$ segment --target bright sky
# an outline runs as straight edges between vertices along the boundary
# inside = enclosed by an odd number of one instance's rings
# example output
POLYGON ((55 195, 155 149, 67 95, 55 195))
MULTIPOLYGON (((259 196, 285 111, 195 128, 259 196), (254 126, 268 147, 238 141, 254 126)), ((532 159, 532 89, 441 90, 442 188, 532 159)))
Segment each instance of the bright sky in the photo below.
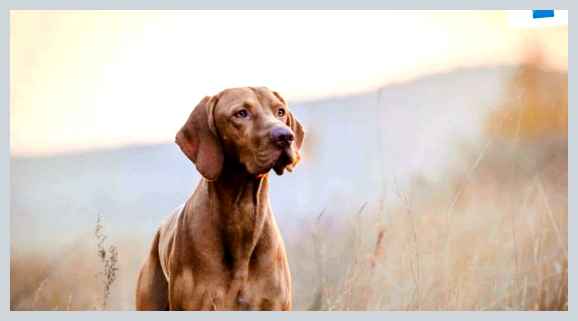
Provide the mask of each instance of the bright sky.
POLYGON ((568 36, 567 25, 541 28, 521 28, 512 22, 512 14, 498 11, 418 11, 332 11, 241 11, 140 11, 11 11, 11 150, 14 155, 48 154, 122 145, 171 141, 191 110, 202 97, 232 86, 263 85, 273 88, 292 101, 367 91, 383 85, 462 67, 517 63, 520 57, 520 50, 530 42, 538 44, 544 48, 547 61, 553 68, 567 70, 568 36))

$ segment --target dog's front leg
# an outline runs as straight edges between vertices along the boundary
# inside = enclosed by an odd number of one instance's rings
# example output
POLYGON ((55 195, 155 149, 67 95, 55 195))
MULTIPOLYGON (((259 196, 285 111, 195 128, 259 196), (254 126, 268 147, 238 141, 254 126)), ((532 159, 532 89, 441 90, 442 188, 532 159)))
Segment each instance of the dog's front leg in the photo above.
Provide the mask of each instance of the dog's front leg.
POLYGON ((248 309, 250 303, 249 300, 246 285, 248 278, 249 267, 248 262, 245 264, 237 264, 233 272, 233 276, 227 293, 227 302, 231 302, 236 309, 244 310, 248 309))
POLYGON ((226 288, 223 284, 222 280, 217 277, 208 277, 205 279, 201 278, 193 279, 191 271, 184 270, 175 277, 175 282, 171 284, 171 298, 170 302, 171 310, 200 310, 205 311, 228 310, 233 309, 225 305, 225 292, 226 288))

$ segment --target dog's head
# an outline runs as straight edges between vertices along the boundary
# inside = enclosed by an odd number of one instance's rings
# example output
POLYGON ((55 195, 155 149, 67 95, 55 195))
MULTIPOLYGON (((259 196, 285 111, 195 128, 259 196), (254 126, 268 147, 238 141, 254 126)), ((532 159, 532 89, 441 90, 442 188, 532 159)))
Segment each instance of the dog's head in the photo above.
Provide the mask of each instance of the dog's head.
POLYGON ((194 109, 185 124, 177 134, 175 141, 187 157, 194 163, 201 174, 208 180, 218 179, 225 163, 240 165, 251 175, 260 176, 266 174, 272 169, 280 176, 286 168, 290 172, 301 158, 299 153, 304 137, 304 132, 301 125, 288 109, 286 102, 279 94, 264 87, 245 87, 227 89, 212 97, 205 97, 194 109))

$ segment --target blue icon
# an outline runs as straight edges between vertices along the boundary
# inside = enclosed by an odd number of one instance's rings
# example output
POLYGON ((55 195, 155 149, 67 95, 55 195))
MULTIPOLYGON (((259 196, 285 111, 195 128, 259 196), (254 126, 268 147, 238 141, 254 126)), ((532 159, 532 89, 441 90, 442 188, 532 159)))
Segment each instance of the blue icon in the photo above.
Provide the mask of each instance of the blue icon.
POLYGON ((554 17, 554 10, 532 10, 532 13, 533 19, 547 18, 551 18, 554 17))

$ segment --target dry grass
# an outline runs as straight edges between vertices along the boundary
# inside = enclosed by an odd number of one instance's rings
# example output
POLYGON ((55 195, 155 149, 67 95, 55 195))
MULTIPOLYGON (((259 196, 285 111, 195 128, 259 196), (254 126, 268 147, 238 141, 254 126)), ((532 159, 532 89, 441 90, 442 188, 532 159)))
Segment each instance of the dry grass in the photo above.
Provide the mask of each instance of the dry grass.
MULTIPOLYGON (((533 106, 527 116, 510 119, 508 108, 499 118, 517 125, 504 132, 492 124, 488 142, 477 147, 464 147, 451 170, 435 180, 418 177, 406 188, 388 187, 397 197, 393 200, 366 200, 354 213, 311 213, 312 218, 304 222, 300 233, 284 235, 294 283, 294 305, 296 309, 325 310, 568 310, 568 247, 567 130, 550 130, 561 123, 567 113, 567 101, 556 99, 568 95, 562 89, 553 103, 539 97, 532 100, 545 102, 545 106, 533 106), (538 122, 546 105, 549 113, 559 113, 546 126, 538 122)), ((106 246, 100 217, 93 240, 90 234, 82 235, 70 247, 56 251, 50 248, 34 251, 13 246, 11 260, 11 310, 42 310, 133 309, 136 275, 152 235, 128 235, 115 241, 115 246, 106 246)), ((523 70, 513 83, 535 86, 534 75, 523 70)), ((527 105, 520 95, 507 95, 509 108, 515 110, 527 105)), ((543 95, 551 95, 551 90, 544 90, 543 95)))
MULTIPOLYGON (((558 153, 558 157, 549 160, 537 169, 528 171, 520 164, 505 167, 491 163, 505 161, 484 158, 471 173, 462 173, 444 182, 432 182, 420 178, 409 191, 397 192, 397 200, 387 203, 383 201, 360 204, 359 210, 351 215, 323 212, 304 224, 304 233, 285 236, 294 282, 294 299, 296 309, 331 310, 568 310, 567 207, 567 155, 558 153)), ((149 241, 146 236, 115 241, 117 247, 107 246, 99 222, 95 240, 85 237, 58 253, 46 251, 33 253, 14 251, 11 260, 11 309, 40 310, 132 309, 136 273, 149 241)))
MULTIPOLYGON (((567 209, 567 149, 565 141, 539 151, 538 155, 551 155, 539 161, 529 161, 532 151, 524 150, 508 153, 505 146, 484 147, 454 167, 456 172, 439 182, 418 177, 409 189, 396 192, 397 199, 391 202, 370 201, 360 204, 357 211, 348 215, 324 211, 304 223, 301 234, 284 235, 294 281, 295 309, 330 310, 568 310, 567 209)), ((69 247, 56 252, 45 251, 33 252, 14 251, 11 260, 11 309, 16 310, 91 310, 96 309, 125 310, 134 308, 134 288, 138 268, 149 243, 148 235, 114 240, 115 246, 107 245, 100 217, 93 238, 87 233, 69 247)))
POLYGON ((298 284, 317 284, 317 290, 296 286, 296 298, 302 306, 315 310, 567 310, 567 279, 568 275, 567 246, 567 157, 564 142, 549 151, 555 156, 536 166, 524 166, 526 152, 502 160, 504 146, 492 148, 480 159, 479 155, 472 155, 470 162, 476 165, 457 175, 447 177, 451 181, 435 182, 419 179, 408 192, 398 192, 398 202, 385 208, 379 203, 362 205, 358 214, 339 222, 332 222, 326 213, 311 226, 310 237, 290 244, 293 262, 315 262, 316 268, 303 264, 293 264, 293 274, 298 284), (308 275, 317 275, 317 281, 308 275), (307 249, 313 243, 312 251, 307 249))
POLYGON ((104 227, 102 223, 102 215, 98 214, 96 223, 95 234, 97 241, 97 253, 102 265, 102 270, 99 274, 102 280, 103 289, 101 307, 104 311, 107 306, 107 302, 111 293, 111 287, 116 279, 119 268, 118 267, 118 251, 116 246, 110 245, 106 250, 105 242, 107 237, 104 233, 104 227))
POLYGON ((112 300, 119 300, 119 293, 113 294, 118 288, 114 282, 118 279, 120 268, 119 264, 126 266, 126 262, 120 262, 117 246, 113 245, 108 246, 102 216, 98 214, 93 238, 88 234, 82 235, 79 239, 60 251, 49 250, 21 252, 12 250, 11 261, 11 310, 101 310, 125 308, 129 306, 121 306, 118 302, 112 305, 108 304, 112 294, 112 300))

